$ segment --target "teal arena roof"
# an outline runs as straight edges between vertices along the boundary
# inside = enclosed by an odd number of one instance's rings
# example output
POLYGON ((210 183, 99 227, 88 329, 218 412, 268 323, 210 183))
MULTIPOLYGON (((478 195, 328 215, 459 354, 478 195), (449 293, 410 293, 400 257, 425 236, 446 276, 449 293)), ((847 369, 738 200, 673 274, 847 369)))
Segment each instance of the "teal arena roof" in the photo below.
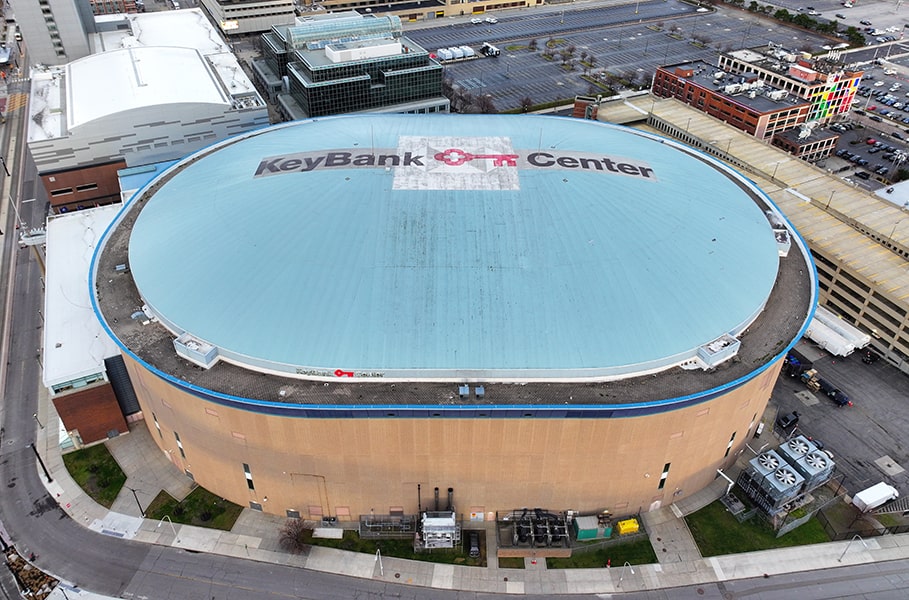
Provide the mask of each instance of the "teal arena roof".
POLYGON ((735 340, 760 314, 774 286, 780 261, 774 233, 757 199, 764 199, 754 185, 721 163, 669 140, 609 124, 557 117, 489 115, 370 115, 334 117, 284 124, 234 138, 189 157, 150 183, 125 210, 134 221, 129 242, 129 269, 147 310, 176 336, 177 352, 195 351, 203 363, 219 359, 256 370, 306 378, 464 381, 607 381, 681 366, 709 367, 703 357, 735 340))

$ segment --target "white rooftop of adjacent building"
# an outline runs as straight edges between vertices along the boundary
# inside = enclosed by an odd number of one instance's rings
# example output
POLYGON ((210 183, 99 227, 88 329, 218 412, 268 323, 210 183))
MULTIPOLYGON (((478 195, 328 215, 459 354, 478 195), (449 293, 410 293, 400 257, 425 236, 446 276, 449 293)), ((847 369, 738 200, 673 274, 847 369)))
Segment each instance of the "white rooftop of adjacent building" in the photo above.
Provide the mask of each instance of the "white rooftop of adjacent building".
MULTIPOLYGON (((195 48, 205 55, 215 54, 230 51, 228 45, 205 16, 200 8, 182 10, 112 15, 105 20, 115 23, 127 22, 128 28, 101 32, 90 37, 93 52, 98 53, 125 47, 140 46, 165 46, 195 48)), ((102 21, 102 17, 97 17, 96 21, 102 21)))
POLYGON ((92 48, 97 53, 60 67, 35 66, 31 71, 32 87, 29 115, 28 142, 64 137, 72 129, 101 118, 133 109, 181 103, 207 103, 249 105, 249 97, 256 106, 262 102, 252 83, 225 42, 199 9, 113 15, 97 19, 115 30, 92 35, 92 48), (129 26, 118 30, 113 26, 123 22, 129 26))
POLYGON ((70 131, 99 119, 118 113, 159 105, 190 103, 228 104, 230 100, 219 85, 212 70, 207 65, 201 54, 196 49, 177 47, 143 47, 139 46, 92 55, 70 63, 66 68, 67 125, 70 131))
POLYGON ((96 245, 123 205, 116 204, 48 218, 47 225, 44 325, 43 378, 47 388, 105 371, 103 359, 118 355, 119 348, 104 329, 93 311, 89 293, 88 272, 96 245))

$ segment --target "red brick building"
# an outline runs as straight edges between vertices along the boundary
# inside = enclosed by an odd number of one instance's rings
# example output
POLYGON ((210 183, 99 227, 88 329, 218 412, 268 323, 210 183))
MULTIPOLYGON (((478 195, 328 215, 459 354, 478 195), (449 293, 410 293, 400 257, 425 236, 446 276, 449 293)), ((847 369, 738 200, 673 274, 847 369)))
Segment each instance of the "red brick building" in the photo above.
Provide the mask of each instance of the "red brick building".
POLYGON ((675 98, 752 135, 761 139, 770 139, 775 134, 797 126, 805 122, 809 113, 810 103, 781 90, 769 87, 756 74, 730 75, 703 61, 694 61, 657 68, 652 85, 652 94, 662 97, 675 98))

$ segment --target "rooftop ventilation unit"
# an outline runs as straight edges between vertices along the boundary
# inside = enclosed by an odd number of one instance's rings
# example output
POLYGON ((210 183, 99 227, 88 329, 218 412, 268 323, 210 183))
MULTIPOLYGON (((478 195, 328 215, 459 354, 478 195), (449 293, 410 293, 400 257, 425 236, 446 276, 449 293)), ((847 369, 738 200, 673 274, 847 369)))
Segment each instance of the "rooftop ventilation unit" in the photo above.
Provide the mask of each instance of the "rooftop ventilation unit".
POLYGON ((805 488, 811 490, 827 482, 833 475, 835 468, 835 463, 828 455, 823 452, 817 450, 808 453, 797 461, 793 462, 793 466, 805 479, 805 488))
POLYGON ((731 334, 723 334, 722 336, 710 342, 699 347, 697 351, 697 358, 706 365, 706 368, 712 368, 734 357, 737 353, 741 345, 740 341, 731 334))
POLYGON ((788 465, 780 468, 762 480, 761 486, 766 493, 774 500, 774 504, 778 506, 796 497, 800 491, 805 478, 788 465))
POLYGON ((183 358, 205 369, 211 368, 219 359, 218 348, 208 343, 198 339, 187 333, 183 333, 173 341, 173 343, 176 353, 183 358))
POLYGON ((817 447, 803 435, 799 435, 781 444, 777 452, 791 463, 794 463, 809 453, 817 451, 817 447))
POLYGON ((751 471, 757 475, 763 477, 775 471, 780 467, 786 464, 783 458, 773 450, 772 449, 750 460, 751 471))

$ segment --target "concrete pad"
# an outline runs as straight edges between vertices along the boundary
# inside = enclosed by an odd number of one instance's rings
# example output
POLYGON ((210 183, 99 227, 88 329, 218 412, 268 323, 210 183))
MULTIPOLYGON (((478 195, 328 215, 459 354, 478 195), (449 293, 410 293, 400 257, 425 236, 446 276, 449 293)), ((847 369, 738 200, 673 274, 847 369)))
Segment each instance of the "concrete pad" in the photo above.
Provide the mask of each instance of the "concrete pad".
POLYGON ((95 519, 91 524, 89 528, 95 531, 103 534, 126 539, 133 539, 141 528, 142 524, 142 519, 118 513, 108 512, 103 519, 95 519))
POLYGON ((334 539, 343 539, 344 530, 340 529, 332 528, 315 528, 313 531, 313 538, 334 539))
POLYGON ((505 593, 510 594, 524 594, 524 582, 516 581, 509 581, 505 583, 505 593))
POLYGON ((884 455, 873 462, 878 466, 878 468, 886 474, 890 476, 895 476, 905 472, 905 469, 888 455, 884 455))
POLYGON ((795 393, 796 397, 806 406, 810 406, 818 404, 820 401, 815 394, 807 390, 803 390, 795 393))
POLYGON ((438 564, 434 566, 431 587, 443 589, 452 589, 454 576, 454 565, 444 564, 438 564))
POLYGON ((219 531, 185 525, 177 525, 176 528, 177 533, 176 540, 172 545, 176 547, 184 548, 201 552, 212 552, 217 544, 219 531))
POLYGON ((333 573, 356 577, 372 579, 375 566, 375 556, 371 555, 346 552, 328 548, 314 547, 310 551, 307 561, 307 568, 318 571, 333 573))

